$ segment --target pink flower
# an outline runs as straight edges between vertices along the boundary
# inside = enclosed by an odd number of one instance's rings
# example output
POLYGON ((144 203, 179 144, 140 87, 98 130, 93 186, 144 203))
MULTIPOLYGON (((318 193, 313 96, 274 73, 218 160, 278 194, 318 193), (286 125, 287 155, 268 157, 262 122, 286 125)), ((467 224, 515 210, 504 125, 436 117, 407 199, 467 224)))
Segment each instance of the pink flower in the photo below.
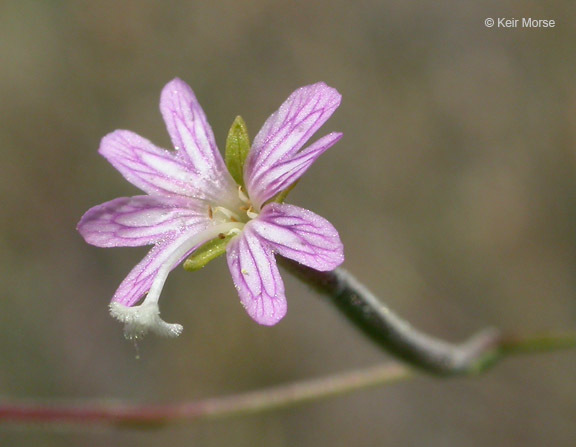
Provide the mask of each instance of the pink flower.
POLYGON ((256 136, 243 166, 243 186, 239 186, 230 173, 216 145, 212 130, 191 88, 181 80, 175 79, 166 85, 162 92, 160 106, 175 151, 163 150, 131 131, 117 130, 103 138, 99 151, 127 180, 147 194, 119 198, 91 208, 79 221, 78 230, 88 243, 102 247, 154 245, 147 255, 121 283, 110 304, 111 314, 125 324, 125 333, 128 338, 140 337, 150 330, 162 335, 177 336, 182 330, 182 325, 165 323, 160 317, 158 302, 161 291, 169 272, 204 244, 217 238, 232 236, 226 248, 228 265, 242 304, 253 319, 262 325, 274 325, 286 314, 285 289, 274 256, 278 254, 317 270, 332 271, 343 262, 343 247, 336 229, 325 219, 308 210, 270 200, 296 182, 318 157, 341 138, 341 133, 330 133, 301 151, 305 143, 326 121, 340 104, 341 96, 336 90, 322 83, 298 88, 269 118, 256 136))

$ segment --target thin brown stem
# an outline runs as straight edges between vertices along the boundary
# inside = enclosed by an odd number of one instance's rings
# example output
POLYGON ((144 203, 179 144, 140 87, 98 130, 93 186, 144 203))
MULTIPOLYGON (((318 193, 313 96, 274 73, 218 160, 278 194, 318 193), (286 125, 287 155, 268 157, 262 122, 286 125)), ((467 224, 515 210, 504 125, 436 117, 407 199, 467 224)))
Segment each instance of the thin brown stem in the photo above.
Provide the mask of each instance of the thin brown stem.
POLYGON ((74 424, 111 424, 148 427, 168 423, 229 417, 244 414, 250 414, 277 409, 380 385, 393 383, 408 379, 414 375, 410 369, 399 364, 388 364, 324 377, 246 393, 176 404, 156 405, 94 401, 75 404, 48 402, 50 403, 24 402, 0 403, 0 422, 74 424))
MULTIPOLYGON (((417 377, 415 370, 400 364, 387 364, 261 390, 234 395, 174 404, 138 404, 113 401, 85 401, 76 403, 54 402, 43 403, 31 401, 0 401, 0 423, 18 423, 51 425, 72 424, 76 426, 101 425, 114 425, 126 428, 147 428, 160 426, 170 423, 207 420, 269 411, 344 394, 367 388, 392 384, 417 377)), ((483 372, 500 361, 510 356, 542 353, 565 349, 576 348, 576 333, 565 333, 534 336, 504 338, 476 363, 476 373, 483 372)))

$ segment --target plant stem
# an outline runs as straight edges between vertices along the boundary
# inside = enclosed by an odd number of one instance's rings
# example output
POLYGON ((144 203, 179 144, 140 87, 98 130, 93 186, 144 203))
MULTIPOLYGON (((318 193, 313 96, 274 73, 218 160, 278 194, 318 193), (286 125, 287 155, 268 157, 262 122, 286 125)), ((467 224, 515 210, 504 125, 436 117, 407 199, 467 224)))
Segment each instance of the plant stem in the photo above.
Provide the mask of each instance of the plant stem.
POLYGON ((0 422, 71 424, 112 424, 136 428, 156 426, 169 423, 229 417, 268 411, 377 386, 406 380, 414 375, 413 371, 401 364, 387 364, 290 384, 251 392, 184 403, 160 405, 130 404, 115 402, 84 402, 80 404, 24 402, 0 403, 0 422))
POLYGON ((348 272, 341 268, 328 272, 320 272, 288 259, 277 257, 280 264, 290 272, 328 298, 352 323, 381 348, 414 367, 431 374, 442 376, 458 375, 476 373, 482 365, 488 366, 495 353, 495 348, 499 345, 500 335, 496 329, 484 329, 462 344, 452 344, 438 339, 417 330, 390 310, 371 292, 348 272))
MULTIPOLYGON (((114 401, 85 401, 74 404, 62 402, 10 401, 0 402, 0 423, 50 424, 54 425, 71 424, 75 426, 98 425, 114 425, 124 428, 147 428, 158 427, 169 423, 197 421, 265 412, 344 394, 363 389, 406 381, 417 376, 414 370, 407 366, 399 364, 386 364, 281 386, 234 395, 188 402, 162 405, 129 403, 114 401)), ((506 338, 487 355, 483 356, 476 372, 482 372, 499 361, 512 355, 523 355, 548 352, 564 349, 576 348, 576 332, 564 334, 506 338)))
MULTIPOLYGON (((446 376, 481 373, 509 356, 548 352, 576 347, 576 332, 535 336, 504 337, 494 330, 485 330, 460 345, 450 344, 417 331, 387 308, 367 289, 342 268, 331 272, 319 272, 285 259, 279 259, 284 266, 298 277, 328 297, 355 325, 380 346, 416 368, 435 375, 446 376)), ((380 385, 390 384, 416 377, 415 370, 402 364, 388 364, 241 394, 181 403, 161 405, 95 401, 82 402, 77 404, 27 401, 0 401, 0 422, 89 425, 111 424, 127 427, 153 427, 168 423, 228 417, 272 410, 380 385)))

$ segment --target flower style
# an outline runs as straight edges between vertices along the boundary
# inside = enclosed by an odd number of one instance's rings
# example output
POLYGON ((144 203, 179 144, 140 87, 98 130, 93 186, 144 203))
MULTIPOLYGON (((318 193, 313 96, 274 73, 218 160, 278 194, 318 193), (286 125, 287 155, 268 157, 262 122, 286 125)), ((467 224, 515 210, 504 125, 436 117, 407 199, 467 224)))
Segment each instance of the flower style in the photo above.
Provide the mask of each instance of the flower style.
POLYGON ((226 253, 228 265, 242 304, 253 319, 262 325, 275 325, 285 314, 287 308, 284 287, 275 259, 275 253, 321 271, 333 270, 343 262, 343 247, 336 229, 325 219, 308 210, 273 200, 296 182, 318 157, 341 138, 342 133, 330 133, 304 149, 304 145, 340 105, 341 95, 323 82, 299 88, 268 119, 256 137, 245 159, 241 159, 241 176, 233 176, 219 152, 210 126, 191 88, 183 80, 175 79, 164 87, 161 95, 160 108, 175 150, 171 151, 159 148, 133 132, 119 129, 103 138, 99 151, 127 180, 147 194, 119 198, 91 208, 79 221, 78 230, 88 243, 101 247, 154 245, 142 261, 134 268, 117 289, 110 305, 111 314, 123 323, 126 338, 137 338, 150 331, 167 336, 178 336, 182 330, 182 325, 165 323, 160 317, 158 302, 161 291, 169 272, 185 259, 212 241, 227 239, 226 253))

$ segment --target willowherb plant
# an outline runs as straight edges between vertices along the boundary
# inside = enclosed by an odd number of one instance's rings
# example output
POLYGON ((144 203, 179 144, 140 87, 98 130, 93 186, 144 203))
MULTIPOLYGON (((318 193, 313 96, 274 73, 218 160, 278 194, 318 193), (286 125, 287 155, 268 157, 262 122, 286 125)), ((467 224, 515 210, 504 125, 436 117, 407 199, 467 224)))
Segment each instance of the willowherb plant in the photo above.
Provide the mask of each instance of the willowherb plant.
POLYGON ((139 338, 149 331, 168 336, 178 336, 182 330, 182 325, 165 323, 160 317, 158 299, 169 272, 188 257, 185 266, 194 271, 225 251, 232 278, 242 303, 251 317, 260 324, 273 325, 283 318, 287 308, 284 287, 275 259, 277 254, 319 271, 332 271, 344 261, 343 248, 337 231, 327 220, 308 210, 282 203, 287 192, 319 156, 339 140, 343 134, 332 132, 302 150, 311 136, 322 126, 340 104, 341 95, 323 82, 299 88, 269 117, 250 146, 244 121, 238 116, 230 130, 224 160, 218 151, 212 130, 191 88, 183 80, 175 79, 165 86, 161 95, 160 108, 174 147, 172 151, 159 148, 133 132, 119 129, 103 138, 99 151, 125 178, 147 194, 116 199, 94 207, 82 217, 77 228, 88 243, 102 247, 155 245, 148 254, 128 275, 114 294, 110 307, 111 314, 125 325, 126 338, 139 338))

